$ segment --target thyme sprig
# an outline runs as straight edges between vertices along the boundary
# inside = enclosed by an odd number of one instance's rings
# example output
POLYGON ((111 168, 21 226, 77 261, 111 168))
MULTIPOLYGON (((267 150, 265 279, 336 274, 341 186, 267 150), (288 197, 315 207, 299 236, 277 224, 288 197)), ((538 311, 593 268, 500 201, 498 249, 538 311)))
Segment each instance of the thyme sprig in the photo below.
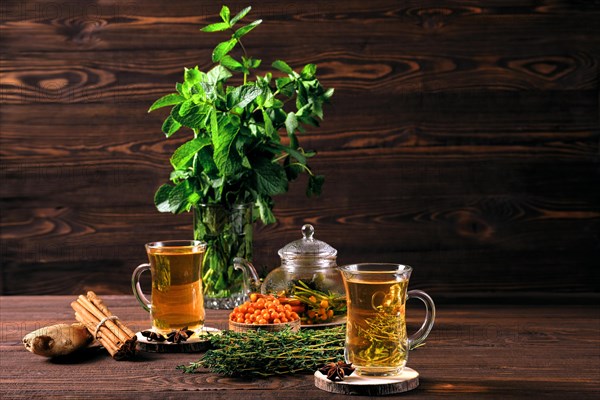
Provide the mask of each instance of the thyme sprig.
POLYGON ((210 337, 211 344, 214 348, 206 352, 201 359, 188 365, 181 365, 176 367, 186 373, 191 373, 204 368, 216 373, 228 376, 243 377, 253 376, 258 377, 299 373, 312 373, 324 364, 343 358, 345 326, 338 326, 330 329, 314 330, 309 330, 294 332, 289 329, 275 332, 257 330, 241 333, 230 331, 224 331, 222 335, 210 337))

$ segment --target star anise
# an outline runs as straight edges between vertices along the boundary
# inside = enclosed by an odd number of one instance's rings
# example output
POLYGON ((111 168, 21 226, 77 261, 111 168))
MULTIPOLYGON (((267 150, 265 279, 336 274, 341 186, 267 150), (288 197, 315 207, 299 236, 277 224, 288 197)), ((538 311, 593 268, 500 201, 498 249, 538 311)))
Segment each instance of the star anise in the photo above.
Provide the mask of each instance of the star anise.
POLYGON ((179 330, 174 330, 167 334, 167 341, 177 344, 187 340, 190 336, 194 334, 194 331, 190 330, 186 327, 179 330))
POLYGON ((338 361, 337 363, 333 362, 328 363, 318 371, 327 376, 327 379, 334 381, 339 380, 343 380, 345 376, 349 376, 353 373, 355 369, 352 365, 352 363, 348 364, 342 361, 338 361))
POLYGON ((146 337, 149 342, 151 341, 162 342, 166 340, 164 336, 159 333, 153 331, 147 330, 141 332, 142 336, 146 337))

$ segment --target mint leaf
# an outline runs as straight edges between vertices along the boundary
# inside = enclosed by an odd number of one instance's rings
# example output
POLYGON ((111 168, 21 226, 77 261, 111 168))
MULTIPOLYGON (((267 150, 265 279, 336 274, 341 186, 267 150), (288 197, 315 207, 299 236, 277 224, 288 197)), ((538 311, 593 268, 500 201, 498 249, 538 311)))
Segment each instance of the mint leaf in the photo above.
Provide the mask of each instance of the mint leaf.
POLYGON ((180 114, 180 110, 182 107, 182 105, 176 105, 171 111, 171 116, 174 120, 180 124, 189 128, 196 129, 200 129, 205 125, 207 118, 208 111, 211 109, 208 105, 203 104, 201 105, 195 105, 191 106, 184 116, 180 114))
POLYGON ((281 78, 277 78, 276 81, 276 86, 279 91, 287 97, 291 97, 294 95, 295 91, 295 87, 291 78, 287 77, 283 77, 281 78))
POLYGON ((214 148, 214 162, 221 173, 225 176, 234 174, 242 168, 242 160, 237 151, 233 145, 239 130, 239 124, 236 125, 231 117, 224 117, 221 121, 220 126, 217 132, 213 132, 212 140, 214 148))
POLYGON ((287 177, 282 166, 268 159, 262 158, 254 161, 253 170, 256 182, 256 187, 258 192, 264 195, 272 196, 286 192, 288 187, 287 177))
POLYGON ((255 69, 259 67, 261 65, 262 61, 263 60, 258 59, 250 58, 248 60, 247 58, 248 66, 249 68, 253 68, 255 69))
POLYGON ((313 79, 315 74, 316 74, 317 66, 314 64, 307 64, 303 69, 301 72, 301 75, 303 79, 313 79))
POLYGON ((207 74, 207 84, 214 86, 220 81, 226 80, 232 76, 231 72, 221 65, 217 65, 211 69, 207 74))
POLYGON ((242 10, 237 14, 230 20, 230 25, 232 26, 247 15, 251 9, 251 6, 248 6, 242 10))
POLYGON ((282 72, 289 74, 293 74, 294 71, 293 70, 287 63, 281 60, 276 60, 276 61, 272 63, 272 67, 273 67, 282 72))
POLYGON ((220 64, 223 66, 233 71, 234 71, 238 72, 243 70, 243 65, 232 57, 228 55, 226 55, 220 59, 220 64))
POLYGON ((162 132, 166 134, 167 139, 169 137, 174 133, 179 130, 182 125, 178 122, 170 115, 165 120, 162 126, 162 132))
POLYGON ((190 112, 193 108, 195 106, 194 102, 190 99, 188 99, 180 105, 178 112, 178 113, 180 116, 184 116, 190 112))
POLYGON ((308 186, 306 192, 307 197, 310 197, 314 195, 320 195, 322 190, 322 188, 324 181, 324 176, 322 175, 312 175, 310 176, 309 177, 308 186))
POLYGON ((226 30, 230 28, 229 24, 225 22, 218 22, 220 23, 216 23, 208 25, 200 29, 203 32, 213 32, 222 31, 226 30))
POLYGON ((252 85, 242 85, 244 86, 236 87, 228 96, 227 102, 229 109, 233 109, 237 107, 244 108, 259 96, 263 93, 262 88, 252 85))
POLYGON ((186 165, 195 155, 200 150, 211 143, 210 138, 206 137, 200 137, 191 140, 185 143, 181 146, 175 150, 174 154, 171 156, 170 161, 172 165, 175 169, 184 169, 186 165))
POLYGON ((173 188, 173 186, 167 184, 163 184, 156 192, 154 198, 154 202, 156 207, 159 212, 171 212, 171 209, 169 205, 168 199, 169 195, 173 188))
POLYGON ((298 127, 298 121, 295 113, 290 111, 287 115, 285 122, 286 129, 288 133, 289 134, 293 134, 294 132, 298 127))
POLYGON ((256 203, 258 205, 260 217, 264 224, 268 224, 275 223, 276 219, 272 211, 272 199, 262 196, 258 196, 256 203))
POLYGON ((197 171, 201 171, 205 173, 210 176, 216 176, 218 173, 218 169, 214 161, 212 153, 212 147, 207 146, 201 149, 197 154, 196 163, 196 167, 197 171))
POLYGON ((277 131, 274 129, 272 121, 270 117, 266 111, 262 110, 263 119, 265 128, 265 132, 268 136, 273 137, 277 135, 277 131))
POLYGON ((169 94, 160 98, 153 103, 150 107, 148 111, 148 113, 155 110, 166 106, 178 104, 184 101, 185 101, 185 97, 184 97, 179 94, 169 94))
POLYGON ((218 134, 219 128, 218 120, 217 115, 217 110, 215 109, 211 109, 210 114, 210 130, 213 136, 218 134))
POLYGON ((218 62, 234 48, 237 43, 237 39, 233 38, 228 41, 218 44, 215 48, 212 55, 212 61, 214 62, 218 62))
POLYGON ((188 181, 182 181, 172 188, 168 195, 168 204, 169 210, 173 213, 179 213, 185 210, 187 206, 187 198, 193 193, 188 181))
POLYGON ((183 180, 184 180, 188 179, 191 175, 192 171, 188 170, 176 170, 172 171, 169 178, 172 182, 177 183, 183 180))
POLYGON ((184 75, 184 79, 186 83, 193 84, 200 82, 202 77, 202 73, 198 70, 198 67, 196 67, 192 69, 185 69, 184 75))
POLYGON ((247 25, 236 30, 233 36, 233 38, 238 39, 242 37, 248 33, 252 30, 257 26, 263 22, 259 19, 247 25))
POLYGON ((223 5, 221 11, 220 10, 220 15, 223 21, 229 25, 230 19, 230 9, 225 5, 223 5))

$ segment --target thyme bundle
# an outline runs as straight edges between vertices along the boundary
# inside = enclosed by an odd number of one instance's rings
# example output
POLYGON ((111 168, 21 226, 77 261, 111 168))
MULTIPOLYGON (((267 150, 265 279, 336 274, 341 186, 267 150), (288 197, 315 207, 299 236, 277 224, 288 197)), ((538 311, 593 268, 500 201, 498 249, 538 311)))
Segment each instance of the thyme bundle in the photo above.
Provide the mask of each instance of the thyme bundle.
POLYGON ((214 349, 208 350, 199 361, 176 367, 188 374, 205 367, 212 372, 228 376, 239 377, 262 377, 298 373, 312 373, 324 364, 343 358, 343 353, 345 334, 345 326, 338 326, 333 328, 318 330, 302 330, 293 333, 290 329, 276 332, 258 330, 241 333, 230 331, 224 331, 222 335, 216 335, 209 338, 214 349))

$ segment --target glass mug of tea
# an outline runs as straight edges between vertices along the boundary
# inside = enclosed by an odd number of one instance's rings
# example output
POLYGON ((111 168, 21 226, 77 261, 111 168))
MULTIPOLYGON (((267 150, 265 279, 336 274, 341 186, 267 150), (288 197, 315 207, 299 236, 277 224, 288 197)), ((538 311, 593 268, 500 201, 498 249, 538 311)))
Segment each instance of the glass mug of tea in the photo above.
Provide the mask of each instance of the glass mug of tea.
POLYGON ((163 334, 168 333, 173 330, 186 328, 194 331, 202 329, 204 325, 205 315, 202 280, 202 265, 206 247, 206 242, 190 240, 185 241, 175 240, 149 243, 145 245, 149 263, 140 264, 134 271, 132 277, 132 289, 137 299, 145 310, 150 312, 153 330, 163 334), (141 274, 150 269, 152 285, 151 300, 150 302, 143 293, 139 282, 141 274))
POLYGON ((348 264, 340 267, 347 295, 347 323, 344 353, 347 363, 352 363, 359 375, 390 376, 401 374, 406 364, 409 350, 424 341, 431 330, 435 319, 435 306, 433 300, 425 292, 418 290, 407 291, 408 283, 413 268, 405 265, 381 263, 348 264), (408 298, 418 298, 425 304, 426 310, 425 320, 420 329, 413 335, 408 337, 406 327, 405 303, 408 298))

